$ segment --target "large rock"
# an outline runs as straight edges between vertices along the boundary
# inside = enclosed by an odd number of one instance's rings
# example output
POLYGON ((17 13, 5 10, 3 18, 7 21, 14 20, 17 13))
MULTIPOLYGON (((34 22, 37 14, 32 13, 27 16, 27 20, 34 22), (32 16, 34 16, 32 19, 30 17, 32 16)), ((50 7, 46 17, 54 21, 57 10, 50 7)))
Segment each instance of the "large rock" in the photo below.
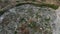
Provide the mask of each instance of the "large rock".
POLYGON ((0 25, 1 23, 0 28, 0 34, 52 34, 52 26, 51 26, 56 18, 56 14, 54 10, 50 8, 46 7, 41 7, 30 4, 23 4, 25 5, 21 5, 17 7, 11 9, 4 13, 0 18, 0 25))

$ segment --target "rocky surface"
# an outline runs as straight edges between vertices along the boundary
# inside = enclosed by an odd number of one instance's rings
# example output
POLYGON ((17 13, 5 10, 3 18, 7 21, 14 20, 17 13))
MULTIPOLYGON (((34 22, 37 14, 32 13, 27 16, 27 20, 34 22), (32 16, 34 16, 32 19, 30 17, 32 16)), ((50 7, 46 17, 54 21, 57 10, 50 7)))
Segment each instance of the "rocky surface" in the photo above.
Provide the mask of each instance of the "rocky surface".
POLYGON ((60 34, 60 6, 56 11, 57 17, 55 21, 54 22, 55 26, 54 24, 55 28, 53 28, 53 34, 60 34))
POLYGON ((25 5, 21 5, 17 7, 11 9, 6 12, 2 15, 1 14, 0 21, 0 34, 52 34, 52 33, 53 29, 52 31, 53 27, 54 26, 51 26, 56 18, 56 15, 55 10, 52 9, 47 7, 41 7, 30 4, 23 4, 25 5))
MULTIPOLYGON (((22 2, 27 2, 28 1, 28 3, 30 2, 31 3, 32 2, 32 3, 34 2, 35 4, 39 4, 39 3, 54 4, 54 5, 60 5, 60 0, 0 0, 0 9, 2 9, 2 12, 4 10, 4 11, 7 11, 5 13, 3 12, 1 16, 1 12, 0 12, 0 34, 60 34, 60 19, 59 18, 60 18, 60 8, 56 10, 56 13, 55 10, 52 9, 51 8, 45 7, 44 6, 43 7, 36 6, 31 4, 23 4, 15 7, 15 5, 21 2, 22 3, 22 2), (13 8, 14 7, 14 8, 13 8), (12 8, 12 9, 11 8, 12 8)), ((1 10, 0 11, 1 11, 1 10)))

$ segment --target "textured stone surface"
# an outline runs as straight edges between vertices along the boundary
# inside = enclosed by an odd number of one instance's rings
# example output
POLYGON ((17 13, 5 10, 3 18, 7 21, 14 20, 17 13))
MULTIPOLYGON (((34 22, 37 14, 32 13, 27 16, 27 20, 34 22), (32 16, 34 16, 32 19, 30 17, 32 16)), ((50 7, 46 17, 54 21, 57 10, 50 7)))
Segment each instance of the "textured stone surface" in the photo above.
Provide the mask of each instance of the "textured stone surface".
POLYGON ((38 7, 31 4, 25 4, 20 6, 19 6, 11 9, 3 14, 0 18, 0 25, 1 23, 0 28, 0 34, 52 34, 52 28, 51 27, 53 26, 49 26, 53 24, 52 22, 56 19, 56 15, 54 10, 50 8, 46 7, 38 7))

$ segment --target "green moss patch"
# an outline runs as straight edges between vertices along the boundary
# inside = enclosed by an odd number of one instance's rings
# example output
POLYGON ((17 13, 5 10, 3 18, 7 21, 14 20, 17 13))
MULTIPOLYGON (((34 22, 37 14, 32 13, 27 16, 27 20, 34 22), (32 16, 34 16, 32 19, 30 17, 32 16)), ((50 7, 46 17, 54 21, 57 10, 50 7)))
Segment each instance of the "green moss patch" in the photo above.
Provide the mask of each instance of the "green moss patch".
POLYGON ((5 11, 0 11, 0 17, 4 12, 5 11))
POLYGON ((44 3, 40 5, 41 7, 44 6, 49 7, 55 9, 56 9, 60 6, 52 4, 44 4, 44 3))

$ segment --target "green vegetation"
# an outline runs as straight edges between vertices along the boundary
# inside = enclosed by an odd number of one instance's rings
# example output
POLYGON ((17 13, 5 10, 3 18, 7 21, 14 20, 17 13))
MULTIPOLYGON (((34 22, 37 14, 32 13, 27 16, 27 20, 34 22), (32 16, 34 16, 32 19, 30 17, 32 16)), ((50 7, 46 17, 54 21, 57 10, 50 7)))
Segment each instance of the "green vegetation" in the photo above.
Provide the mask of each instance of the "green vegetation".
POLYGON ((28 26, 32 28, 36 27, 36 22, 31 22, 28 26))
POLYGON ((59 6, 52 4, 44 4, 44 3, 40 5, 41 7, 44 6, 49 7, 55 9, 57 9, 59 6))
POLYGON ((31 0, 34 1, 36 0, 31 0))
POLYGON ((57 9, 59 7, 57 5, 51 4, 44 4, 41 6, 45 6, 50 7, 54 9, 57 9))
POLYGON ((45 0, 40 0, 43 1, 47 1, 45 0))
POLYGON ((14 34, 17 34, 17 31, 15 31, 14 34))
POLYGON ((60 0, 57 0, 59 1, 60 1, 60 0))
POLYGON ((0 0, 1 3, 3 1, 1 0, 0 0))
POLYGON ((0 11, 0 15, 2 15, 4 12, 5 11, 0 11))
POLYGON ((23 1, 27 1, 29 0, 25 0, 23 1))
POLYGON ((23 21, 27 21, 23 18, 21 18, 20 22, 22 23, 23 21))
POLYGON ((18 2, 20 1, 15 1, 18 2))
POLYGON ((42 3, 38 4, 40 3, 35 3, 33 2, 29 3, 25 2, 27 3, 19 3, 15 6, 19 6, 25 4, 32 4, 36 6, 42 7, 46 6, 44 7, 49 7, 55 9, 56 10, 59 6, 54 4, 50 4, 42 3))

